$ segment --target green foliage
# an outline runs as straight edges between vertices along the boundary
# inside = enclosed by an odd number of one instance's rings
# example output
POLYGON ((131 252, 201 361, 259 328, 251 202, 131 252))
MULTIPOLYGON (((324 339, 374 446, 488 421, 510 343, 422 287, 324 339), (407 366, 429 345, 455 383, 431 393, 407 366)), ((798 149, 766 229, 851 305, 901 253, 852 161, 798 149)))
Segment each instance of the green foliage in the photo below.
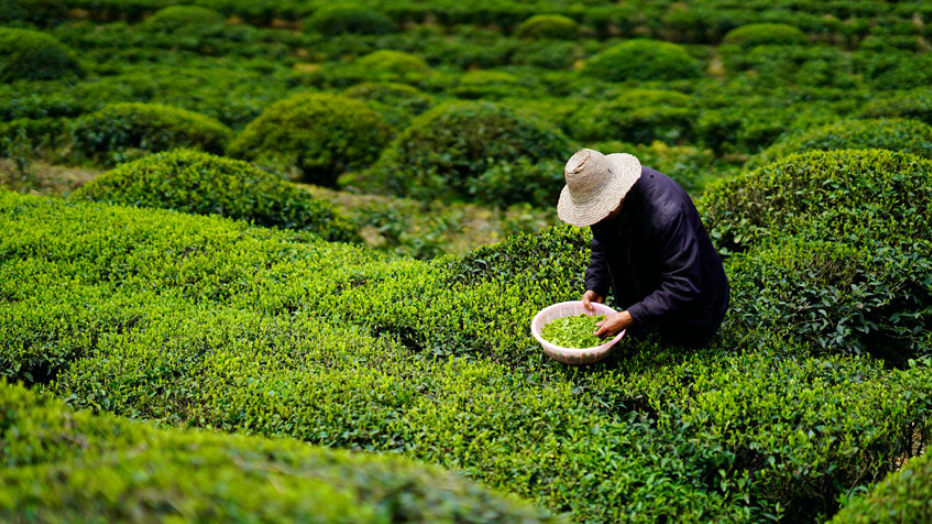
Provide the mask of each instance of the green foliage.
POLYGON ((372 181, 369 190, 387 190, 394 194, 422 199, 470 199, 495 205, 528 202, 537 205, 552 205, 563 184, 560 163, 572 153, 573 146, 561 132, 553 130, 534 119, 516 113, 503 106, 485 102, 453 102, 439 105, 416 118, 411 124, 390 146, 369 175, 372 181))
POLYGON ((761 87, 780 88, 789 85, 828 87, 843 89, 853 89, 859 82, 852 58, 839 49, 826 46, 792 45, 759 45, 747 51, 738 46, 721 46, 722 59, 727 69, 733 73, 744 73, 750 76, 750 82, 761 87))
POLYGON ((164 8, 160 10, 147 19, 139 27, 146 31, 173 34, 181 34, 202 32, 207 28, 225 23, 224 17, 215 10, 203 7, 191 5, 177 5, 164 8))
POLYGON ((728 45, 736 45, 745 50, 761 45, 799 45, 808 43, 806 36, 802 31, 795 27, 784 24, 761 23, 745 25, 729 31, 725 36, 722 43, 728 45))
POLYGON ((503 497, 468 482, 457 475, 396 458, 355 455, 344 452, 310 447, 294 441, 153 428, 144 424, 69 409, 63 404, 1 380, 0 385, 0 458, 5 466, 0 474, 4 490, 0 500, 0 518, 9 523, 56 522, 172 521, 182 517, 186 521, 261 522, 304 521, 335 523, 521 522, 526 523, 562 521, 513 497, 503 497))
POLYGON ((932 455, 927 455, 912 459, 867 493, 854 499, 831 520, 831 524, 881 524, 907 522, 926 522, 932 519, 932 506, 928 503, 932 491, 932 455))
POLYGON ((879 150, 843 150, 790 156, 746 174, 722 181, 704 193, 704 221, 721 250, 743 252, 733 263, 735 314, 747 328, 787 330, 821 352, 869 352, 899 365, 916 357, 929 356, 930 338, 926 326, 932 309, 932 238, 928 235, 932 224, 932 162, 912 155, 879 150))
POLYGON ((75 55, 70 49, 49 35, 41 32, 24 29, 0 28, 0 83, 7 83, 19 80, 48 80, 65 78, 84 77, 84 72, 75 55))
POLYGON ((391 50, 379 50, 361 57, 356 61, 356 65, 369 73, 372 80, 392 82, 405 82, 416 81, 431 72, 430 67, 420 58, 409 53, 391 50))
POLYGON ((376 159, 389 138, 390 129, 380 116, 364 103, 344 96, 320 93, 301 93, 275 103, 249 124, 229 147, 233 155, 270 168, 298 174, 304 181, 331 187, 342 172, 366 166, 376 159))
POLYGON ((860 113, 860 117, 874 119, 899 118, 917 120, 932 126, 932 95, 926 87, 885 98, 881 98, 871 101, 863 107, 860 113))
POLYGON ((671 91, 635 88, 624 92, 621 96, 612 101, 594 104, 578 112, 569 124, 572 136, 584 141, 619 140, 636 144, 649 144, 656 140, 672 144, 688 142, 692 137, 692 129, 696 116, 695 110, 690 107, 690 98, 682 93, 671 91))
POLYGON ((522 22, 516 27, 514 33, 516 37, 531 39, 558 39, 575 40, 579 34, 579 27, 576 21, 566 16, 549 14, 539 14, 533 16, 522 22))
POLYGON ((637 39, 622 42, 605 50, 587 61, 582 73, 603 80, 613 82, 678 80, 696 78, 701 74, 698 62, 694 59, 680 46, 667 42, 637 39))
POLYGON ((336 35, 347 33, 366 35, 377 35, 395 32, 399 29, 394 22, 382 12, 354 4, 338 4, 324 5, 318 9, 306 22, 307 27, 325 35, 336 35))
POLYGON ((343 92, 344 96, 363 101, 382 116, 387 123, 397 129, 404 129, 414 117, 426 111, 435 105, 435 100, 429 95, 420 91, 416 88, 408 85, 395 83, 381 83, 365 82, 349 88, 343 92))
POLYGON ((202 152, 186 150, 177 150, 145 157, 132 163, 124 164, 84 185, 71 196, 77 199, 143 207, 154 207, 198 214, 216 214, 235 219, 246 220, 265 227, 278 227, 313 232, 328 240, 348 241, 355 238, 349 224, 328 204, 316 199, 301 189, 245 162, 215 156, 202 152))
POLYGON ((26 22, 40 27, 53 26, 65 21, 68 17, 68 11, 64 3, 59 0, 0 0, 0 23, 5 25, 17 22, 26 22))
POLYGON ((844 120, 790 134, 765 150, 747 164, 748 167, 757 167, 790 154, 816 150, 855 149, 885 149, 913 154, 932 159, 932 127, 919 121, 894 118, 890 119, 844 120))
POLYGON ((908 455, 914 430, 924 434, 932 395, 927 368, 898 371, 866 358, 832 355, 817 359, 777 331, 750 331, 729 319, 712 349, 691 353, 644 339, 591 369, 569 369, 546 358, 527 331, 531 318, 542 307, 579 296, 588 250, 588 230, 564 227, 523 235, 464 256, 427 263, 385 258, 359 247, 322 242, 227 220, 151 210, 63 202, 0 192, 0 334, 0 371, 41 385, 75 405, 173 424, 292 437, 329 446, 393 452, 463 472, 473 480, 532 499, 553 510, 571 512, 574 521, 601 522, 633 521, 730 522, 762 521, 782 508, 790 520, 814 522, 833 513, 837 497, 859 489, 893 469, 898 457, 908 455))
POLYGON ((137 158, 148 153, 180 148, 194 148, 217 154, 222 154, 231 131, 226 126, 210 117, 187 110, 159 104, 131 103, 120 103, 110 105, 75 120, 71 128, 72 146, 77 153, 105 165, 112 165, 137 158))
POLYGON ((564 317, 551 321, 542 328, 541 334, 544 339, 560 347, 580 349, 595 347, 602 345, 607 341, 592 335, 599 329, 596 324, 605 319, 606 315, 589 315, 581 314, 576 316, 564 317))

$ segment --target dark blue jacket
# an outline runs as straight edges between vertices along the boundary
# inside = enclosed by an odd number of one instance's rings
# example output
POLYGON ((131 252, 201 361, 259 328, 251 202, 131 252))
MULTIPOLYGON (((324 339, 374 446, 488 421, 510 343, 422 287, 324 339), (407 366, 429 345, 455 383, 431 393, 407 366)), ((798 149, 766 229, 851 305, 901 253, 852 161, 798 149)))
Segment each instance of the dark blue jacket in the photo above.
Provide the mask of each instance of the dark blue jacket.
POLYGON ((650 168, 642 167, 641 177, 625 197, 621 212, 617 217, 592 225, 591 260, 585 276, 586 288, 604 297, 613 289, 617 305, 627 310, 634 319, 633 331, 657 328, 666 338, 685 345, 704 344, 714 334, 724 317, 729 302, 729 287, 722 263, 691 199, 682 187, 665 175, 650 168))

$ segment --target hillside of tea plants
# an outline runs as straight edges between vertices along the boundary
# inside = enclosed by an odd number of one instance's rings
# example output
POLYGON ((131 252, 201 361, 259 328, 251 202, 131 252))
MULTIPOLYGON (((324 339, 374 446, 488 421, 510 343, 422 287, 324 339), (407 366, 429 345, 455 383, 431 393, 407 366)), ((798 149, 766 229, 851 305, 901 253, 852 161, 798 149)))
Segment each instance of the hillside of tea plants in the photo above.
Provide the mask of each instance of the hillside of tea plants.
POLYGON ((922 522, 932 519, 932 471, 926 449, 932 430, 932 6, 926 1, 748 1, 465 0, 328 2, 309 0, 0 0, 0 461, 0 519, 4 522, 644 522, 922 522), (621 341, 607 361, 580 368, 547 358, 529 331, 534 313, 551 304, 581 297, 591 233, 558 223, 554 213, 565 160, 581 147, 628 153, 677 180, 692 195, 725 265, 733 296, 725 322, 708 348, 672 347, 656 337, 621 341))

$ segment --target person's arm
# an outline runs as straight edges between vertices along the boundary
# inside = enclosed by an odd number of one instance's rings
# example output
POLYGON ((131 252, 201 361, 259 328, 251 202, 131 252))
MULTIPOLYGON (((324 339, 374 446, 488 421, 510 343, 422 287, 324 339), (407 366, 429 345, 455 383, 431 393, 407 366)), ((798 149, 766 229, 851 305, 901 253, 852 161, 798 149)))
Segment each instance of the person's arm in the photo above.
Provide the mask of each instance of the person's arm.
POLYGON ((681 210, 669 218, 666 225, 658 234, 659 259, 661 275, 661 284, 659 288, 639 302, 629 307, 627 311, 632 318, 632 323, 640 325, 649 323, 668 314, 683 310, 688 305, 700 297, 702 266, 697 228, 703 227, 696 214, 681 210))

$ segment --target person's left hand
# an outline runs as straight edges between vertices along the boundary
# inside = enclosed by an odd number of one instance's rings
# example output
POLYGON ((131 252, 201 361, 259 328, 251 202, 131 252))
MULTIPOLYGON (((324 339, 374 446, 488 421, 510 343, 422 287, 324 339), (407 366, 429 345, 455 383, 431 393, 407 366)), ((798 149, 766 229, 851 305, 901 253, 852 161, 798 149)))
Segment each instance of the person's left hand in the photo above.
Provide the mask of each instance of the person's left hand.
POLYGON ((593 335, 600 338, 612 337, 616 335, 622 330, 630 326, 633 322, 633 317, 626 311, 607 315, 605 319, 595 325, 600 328, 594 332, 593 335))

